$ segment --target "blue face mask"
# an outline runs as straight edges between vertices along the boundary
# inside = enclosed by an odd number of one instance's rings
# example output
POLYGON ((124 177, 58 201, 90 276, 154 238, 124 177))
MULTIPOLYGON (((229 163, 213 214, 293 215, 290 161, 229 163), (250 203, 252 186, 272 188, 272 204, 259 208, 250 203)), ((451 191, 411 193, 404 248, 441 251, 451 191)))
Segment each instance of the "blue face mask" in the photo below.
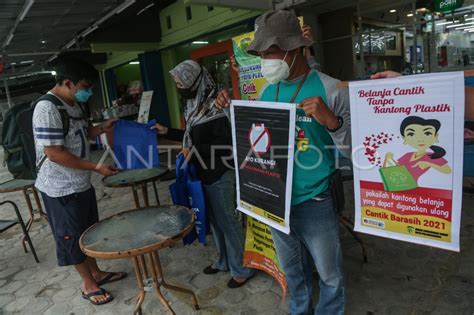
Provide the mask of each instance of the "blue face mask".
POLYGON ((86 89, 82 89, 78 90, 75 94, 75 100, 80 103, 84 103, 88 101, 88 100, 93 94, 92 89, 90 88, 86 89))

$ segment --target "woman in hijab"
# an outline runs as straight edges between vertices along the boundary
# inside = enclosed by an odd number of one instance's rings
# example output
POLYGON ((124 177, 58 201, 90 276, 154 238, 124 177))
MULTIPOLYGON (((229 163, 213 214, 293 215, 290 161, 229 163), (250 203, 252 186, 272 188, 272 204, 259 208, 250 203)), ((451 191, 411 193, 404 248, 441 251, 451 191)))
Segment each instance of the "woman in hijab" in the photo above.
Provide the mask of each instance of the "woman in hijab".
POLYGON ((158 124, 154 127, 159 134, 174 140, 183 140, 183 149, 180 153, 195 163, 198 177, 203 182, 210 206, 209 217, 219 255, 218 260, 203 270, 206 275, 230 270, 232 277, 228 283, 228 287, 235 288, 242 286, 254 275, 255 270, 243 266, 244 240, 244 232, 235 210, 236 193, 235 182, 235 174, 232 168, 232 140, 229 120, 222 110, 214 106, 217 89, 216 85, 207 70, 194 61, 188 60, 181 63, 169 72, 175 81, 178 92, 185 101, 184 114, 186 125, 185 131, 165 127, 158 124))

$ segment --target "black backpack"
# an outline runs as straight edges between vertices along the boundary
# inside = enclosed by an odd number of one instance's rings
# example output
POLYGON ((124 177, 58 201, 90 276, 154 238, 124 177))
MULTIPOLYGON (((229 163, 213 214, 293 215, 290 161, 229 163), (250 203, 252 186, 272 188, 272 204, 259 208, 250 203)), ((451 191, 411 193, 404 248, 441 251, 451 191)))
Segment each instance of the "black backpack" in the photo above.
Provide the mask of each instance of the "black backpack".
POLYGON ((14 106, 6 112, 4 119, 2 131, 2 145, 5 151, 4 162, 7 166, 10 173, 17 179, 36 179, 38 170, 46 159, 46 156, 36 166, 36 156, 32 120, 35 107, 38 102, 45 100, 53 103, 58 109, 61 116, 64 136, 66 137, 70 125, 69 116, 61 100, 51 94, 46 94, 30 104, 28 103, 19 104, 14 106))

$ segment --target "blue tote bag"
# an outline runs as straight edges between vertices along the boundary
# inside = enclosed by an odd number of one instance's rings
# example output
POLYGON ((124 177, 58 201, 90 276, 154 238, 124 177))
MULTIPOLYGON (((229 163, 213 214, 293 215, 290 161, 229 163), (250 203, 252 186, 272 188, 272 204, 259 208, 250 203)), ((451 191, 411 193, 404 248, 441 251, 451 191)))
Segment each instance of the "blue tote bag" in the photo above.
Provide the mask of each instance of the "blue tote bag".
POLYGON ((187 207, 192 209, 195 214, 195 229, 190 234, 185 237, 183 241, 185 245, 192 244, 197 238, 204 246, 206 243, 206 235, 208 230, 207 226, 205 192, 202 183, 197 178, 194 165, 186 161, 183 155, 177 156, 176 165, 176 182, 170 185, 170 191, 173 203, 173 204, 187 207))
POLYGON ((158 147, 156 131, 149 129, 155 124, 155 120, 150 121, 148 124, 142 124, 132 121, 124 120, 120 120, 114 124, 114 153, 117 160, 117 167, 123 170, 133 169, 154 168, 160 165, 158 153, 158 147))

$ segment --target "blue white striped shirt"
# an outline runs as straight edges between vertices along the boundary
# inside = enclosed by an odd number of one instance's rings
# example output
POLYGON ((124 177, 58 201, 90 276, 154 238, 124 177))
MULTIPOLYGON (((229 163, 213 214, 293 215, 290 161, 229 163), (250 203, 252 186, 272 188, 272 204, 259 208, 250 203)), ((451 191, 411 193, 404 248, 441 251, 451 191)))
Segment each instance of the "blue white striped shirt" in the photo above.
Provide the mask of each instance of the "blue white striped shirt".
MULTIPOLYGON (((49 146, 63 146, 71 153, 83 159, 90 159, 89 144, 87 138, 87 122, 84 120, 78 120, 70 119, 70 126, 66 138, 64 137, 63 126, 60 113, 55 105, 48 101, 41 101, 36 105, 33 116, 33 127, 37 160, 37 164, 44 158, 44 147, 49 146)), ((42 192, 51 197, 60 197, 82 192, 88 190, 91 186, 91 175, 90 171, 72 169, 53 162, 46 159, 39 171, 35 186, 42 192)), ((64 107, 71 117, 81 117, 83 114, 78 104, 71 106, 63 102, 64 107)))

